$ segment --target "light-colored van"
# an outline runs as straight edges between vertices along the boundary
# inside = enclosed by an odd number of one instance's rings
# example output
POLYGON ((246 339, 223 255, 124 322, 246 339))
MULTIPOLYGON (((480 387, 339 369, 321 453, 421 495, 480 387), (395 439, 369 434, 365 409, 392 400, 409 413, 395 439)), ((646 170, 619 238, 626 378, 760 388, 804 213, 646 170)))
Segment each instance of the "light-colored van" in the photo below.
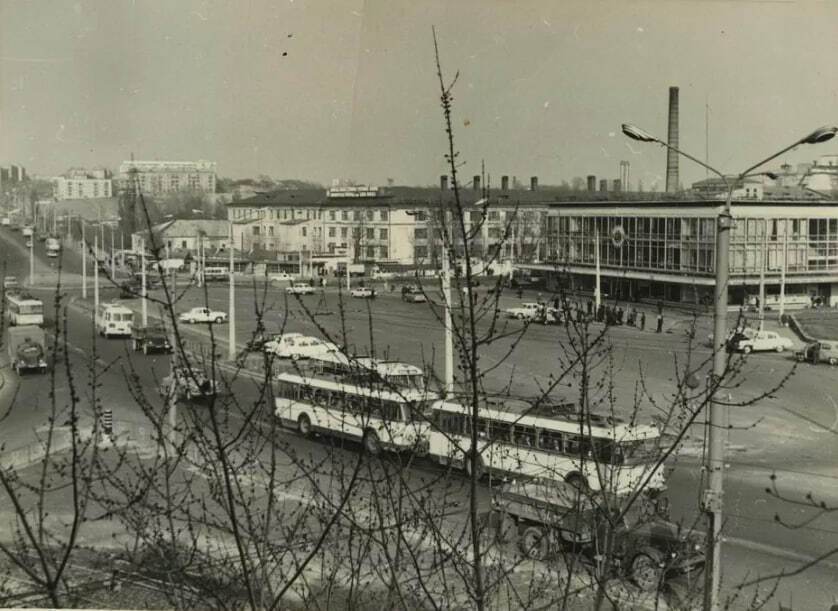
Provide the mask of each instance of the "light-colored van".
POLYGON ((223 281, 229 279, 229 269, 225 267, 206 267, 204 270, 204 279, 206 282, 219 281, 223 281))
POLYGON ((132 310, 118 303, 108 303, 106 304, 100 304, 96 314, 96 327, 99 335, 108 338, 114 336, 129 336, 132 334, 133 320, 133 314, 132 310))

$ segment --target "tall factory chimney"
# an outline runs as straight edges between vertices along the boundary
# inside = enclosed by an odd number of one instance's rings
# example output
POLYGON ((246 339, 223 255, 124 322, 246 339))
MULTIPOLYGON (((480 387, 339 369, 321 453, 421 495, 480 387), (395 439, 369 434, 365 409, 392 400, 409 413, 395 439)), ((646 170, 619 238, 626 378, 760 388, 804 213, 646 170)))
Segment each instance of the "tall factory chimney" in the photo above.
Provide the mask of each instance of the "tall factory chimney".
POLYGON ((508 191, 509 187, 509 175, 505 175, 501 177, 501 190, 504 191, 508 191))
POLYGON ((441 175, 440 178, 440 187, 442 191, 446 191, 448 188, 448 176, 446 175, 441 175))
POLYGON ((480 185, 481 179, 480 175, 474 175, 473 178, 473 189, 476 190, 480 190, 480 185))
POLYGON ((530 180, 530 190, 535 192, 538 188, 538 180, 537 176, 532 176, 530 180))
MULTIPOLYGON (((669 87, 669 94, 668 135, 668 144, 672 147, 678 148, 679 144, 679 87, 669 87)), ((666 180, 666 193, 673 193, 677 191, 679 186, 679 163, 678 154, 671 149, 667 149, 666 180)))

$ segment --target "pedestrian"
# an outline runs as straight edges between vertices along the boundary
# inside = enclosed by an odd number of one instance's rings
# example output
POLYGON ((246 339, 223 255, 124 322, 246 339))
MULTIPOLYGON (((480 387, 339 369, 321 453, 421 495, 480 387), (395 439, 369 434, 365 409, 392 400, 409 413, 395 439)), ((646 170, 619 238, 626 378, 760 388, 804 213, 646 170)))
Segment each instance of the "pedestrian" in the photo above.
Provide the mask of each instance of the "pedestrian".
POLYGON ((616 322, 619 326, 624 324, 624 315, 625 313, 622 307, 618 307, 617 309, 616 316, 616 322))
POLYGON ((543 296, 541 292, 539 292, 537 296, 537 303, 539 304, 543 304, 543 296))
POLYGON ((593 302, 590 300, 588 300, 587 305, 587 314, 589 318, 592 315, 593 311, 593 302))
POLYGON ((663 322, 663 315, 659 313, 657 316, 657 320, 656 333, 660 333, 662 332, 663 322))
POLYGON ((645 330, 646 318, 645 310, 644 312, 641 312, 640 317, 640 330, 643 331, 645 330))
POLYGON ((520 301, 522 299, 523 295, 523 289, 519 286, 517 289, 517 297, 520 301))

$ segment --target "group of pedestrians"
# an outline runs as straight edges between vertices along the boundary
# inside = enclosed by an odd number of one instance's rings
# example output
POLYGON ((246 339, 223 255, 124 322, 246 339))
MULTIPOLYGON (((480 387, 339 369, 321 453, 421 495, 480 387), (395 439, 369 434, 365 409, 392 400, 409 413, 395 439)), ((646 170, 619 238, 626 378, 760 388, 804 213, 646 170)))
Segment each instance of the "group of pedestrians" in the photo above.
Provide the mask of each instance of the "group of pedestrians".
MULTIPOLYGON (((562 300, 558 297, 554 297, 552 307, 555 312, 560 312, 566 324, 573 322, 596 322, 603 323, 607 326, 620 326, 624 325, 646 331, 647 315, 645 311, 637 309, 630 305, 625 309, 621 306, 600 304, 597 308, 592 299, 584 303, 567 300, 562 300)), ((655 333, 662 333, 664 320, 663 313, 663 304, 659 302, 657 306, 658 311, 655 322, 655 333)), ((544 309, 546 315, 547 304, 539 292, 537 301, 544 309)))

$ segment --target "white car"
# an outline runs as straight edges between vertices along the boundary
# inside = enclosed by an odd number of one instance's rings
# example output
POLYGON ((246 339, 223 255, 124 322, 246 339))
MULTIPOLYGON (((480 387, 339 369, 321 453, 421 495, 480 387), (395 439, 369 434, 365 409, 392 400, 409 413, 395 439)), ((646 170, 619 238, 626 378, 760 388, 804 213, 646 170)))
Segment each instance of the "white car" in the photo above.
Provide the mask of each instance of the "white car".
POLYGON ((305 295, 314 294, 314 287, 307 283, 298 282, 286 288, 286 293, 290 294, 301 295, 305 295))
POLYGON ((747 354, 753 351, 770 351, 783 352, 784 350, 793 348, 793 344, 791 340, 782 336, 775 332, 767 331, 761 331, 754 334, 750 337, 741 337, 732 348, 747 354))
POLYGON ((266 353, 275 355, 280 358, 289 358, 294 361, 307 358, 315 358, 338 350, 337 346, 333 343, 324 341, 317 338, 303 335, 299 333, 287 333, 275 338, 264 345, 264 349, 266 353))
POLYGON ((224 312, 211 310, 204 307, 196 307, 179 315, 179 321, 187 323, 215 323, 217 324, 227 322, 228 315, 224 312))
POLYGON ((273 283, 282 283, 284 282, 293 283, 295 278, 292 274, 283 272, 269 276, 269 281, 273 283))
POLYGON ((352 297, 357 298, 375 298, 376 294, 374 289, 367 287, 359 287, 357 288, 351 289, 350 293, 352 297))
POLYGON ((540 304, 532 302, 525 302, 519 306, 505 309, 504 312, 509 318, 515 318, 521 320, 534 320, 539 317, 543 309, 540 304))

